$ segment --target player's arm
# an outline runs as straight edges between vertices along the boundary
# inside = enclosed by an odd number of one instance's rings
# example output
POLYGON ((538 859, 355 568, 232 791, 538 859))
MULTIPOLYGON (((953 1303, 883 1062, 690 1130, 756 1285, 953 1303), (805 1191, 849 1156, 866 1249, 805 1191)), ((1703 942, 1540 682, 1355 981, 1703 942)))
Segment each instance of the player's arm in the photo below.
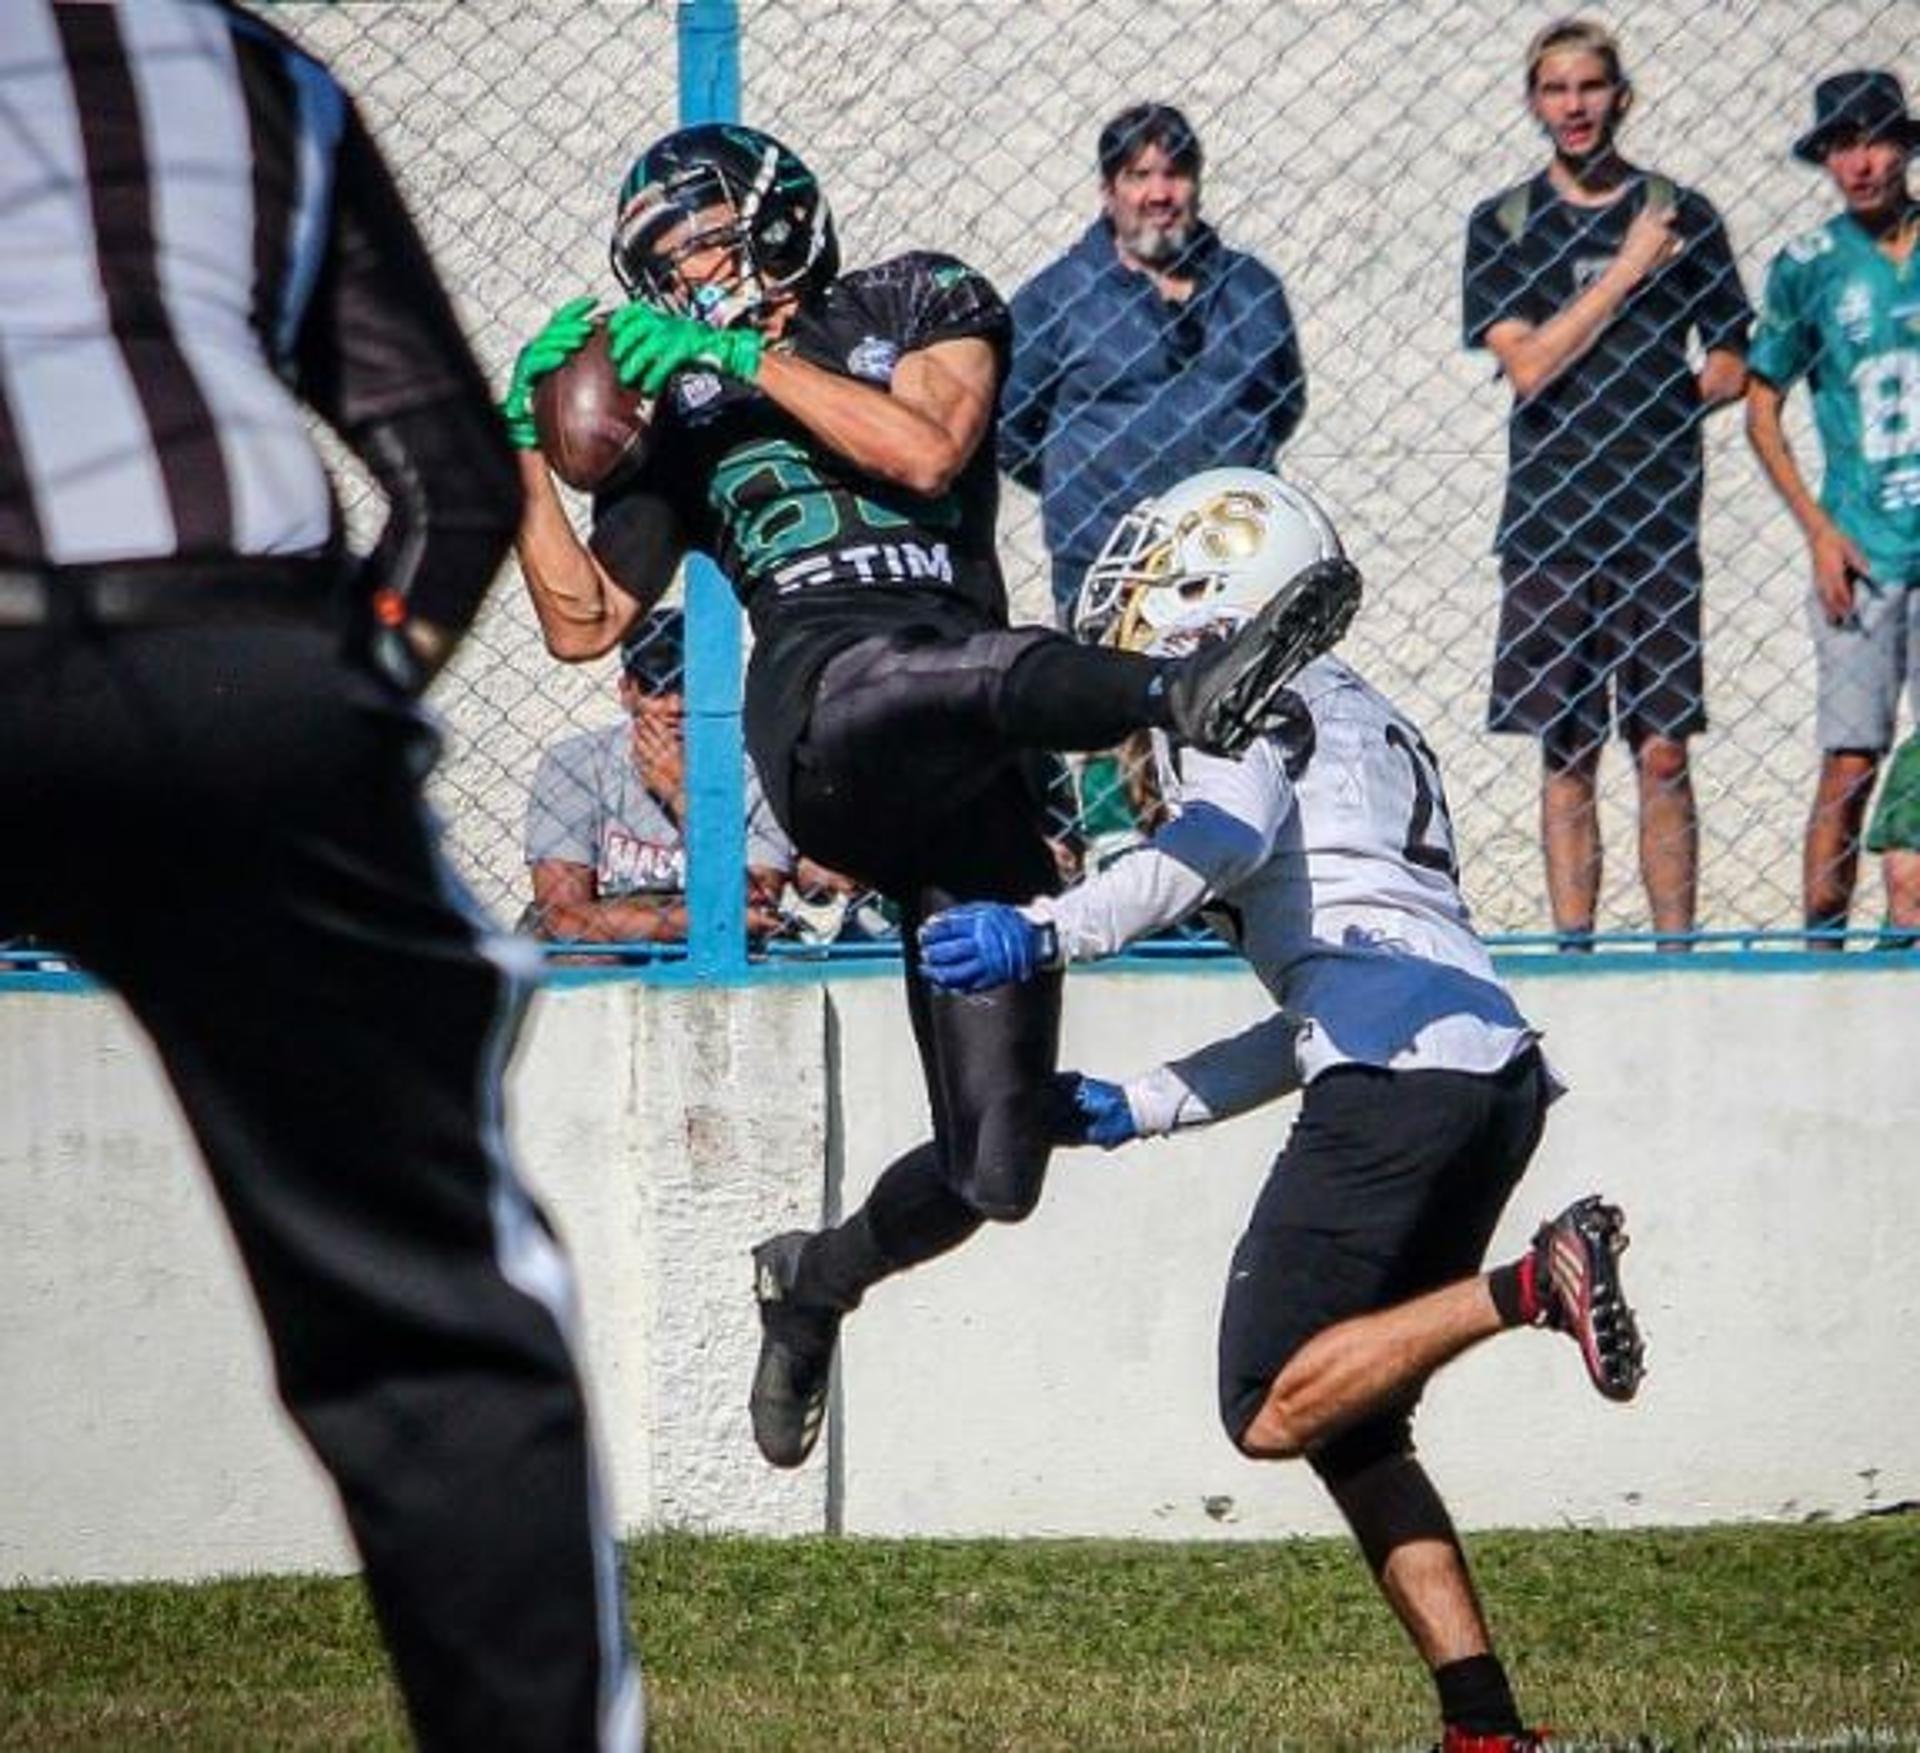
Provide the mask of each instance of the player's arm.
POLYGON ((887 390, 834 372, 776 348, 763 355, 754 383, 826 445, 864 472, 930 497, 946 492, 973 456, 989 429, 998 385, 998 363, 991 344, 971 336, 938 341, 902 355, 887 390))
POLYGON ((1672 206, 1644 207, 1634 215, 1618 253, 1603 272, 1549 319, 1536 325, 1514 316, 1494 322, 1484 333, 1484 344, 1493 352, 1516 395, 1523 400, 1539 394, 1586 354, 1636 291, 1657 270, 1675 258, 1681 249, 1672 206))
POLYGON ((1187 791, 1181 810, 1144 845, 1131 850, 1058 896, 1040 896, 1020 908, 992 902, 965 903, 934 915, 918 935, 922 967, 928 982, 946 991, 977 991, 1073 963, 1110 957, 1140 938, 1189 918, 1214 897, 1231 892, 1268 858, 1293 801, 1278 752, 1270 743, 1260 743, 1241 761, 1225 761, 1183 750, 1181 768, 1187 791))
POLYGON ((1747 382, 1744 417, 1748 438, 1761 467, 1804 534, 1808 545, 1816 591, 1827 619, 1837 624, 1853 611, 1854 579, 1870 576, 1865 554, 1836 525, 1810 489, 1787 440, 1781 415, 1787 390, 1757 373, 1747 382))
POLYGON ((1139 939, 1182 922, 1218 896, 1231 893, 1267 860, 1293 801, 1276 749, 1261 742, 1243 760, 1229 761, 1187 749, 1180 753, 1183 805, 1144 845, 1125 852, 1098 872, 1059 895, 1039 897, 1024 911, 1053 930, 1061 963, 1099 959, 1117 953, 1139 939))
POLYGON ((514 539, 514 549, 548 652, 566 663, 594 660, 613 648, 627 629, 659 599, 671 581, 678 552, 628 589, 577 535, 545 460, 537 450, 522 450, 518 461, 526 506, 514 539))
POLYGON ((973 334, 939 339, 903 353, 886 389, 834 372, 770 345, 754 330, 714 331, 636 301, 610 318, 611 354, 623 380, 650 395, 659 393, 674 372, 692 363, 705 365, 755 386, 823 443, 862 471, 932 497, 945 492, 975 454, 991 423, 1000 372, 993 344, 973 334))
POLYGON ((1242 1031, 1117 1085, 1069 1072, 1067 1094, 1082 1124, 1078 1140, 1110 1149, 1136 1138, 1156 1137, 1202 1127, 1252 1110, 1297 1091, 1304 1082, 1297 1051, 1302 1019, 1282 1011, 1242 1031))
POLYGON ((593 867, 559 859, 541 859, 531 866, 534 911, 540 935, 548 940, 600 942, 684 941, 687 931, 687 911, 682 896, 654 893, 602 899, 593 867))
MULTIPOLYGON (((617 568, 578 537, 542 451, 532 409, 539 379, 561 367, 590 341, 596 320, 594 297, 579 295, 558 307, 518 356, 500 411, 508 439, 517 452, 523 507, 513 545, 548 651, 565 662, 583 662, 602 656, 667 589, 684 549, 671 509, 659 498, 621 492, 617 568)), ((596 502, 596 541, 602 506, 596 502)))

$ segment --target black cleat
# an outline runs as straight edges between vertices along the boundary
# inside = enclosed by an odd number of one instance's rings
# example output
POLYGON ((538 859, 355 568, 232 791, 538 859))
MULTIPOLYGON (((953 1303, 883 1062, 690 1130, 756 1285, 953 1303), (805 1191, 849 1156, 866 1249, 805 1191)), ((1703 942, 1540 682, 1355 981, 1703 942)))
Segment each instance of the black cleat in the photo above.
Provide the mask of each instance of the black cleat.
POLYGON ((1308 565, 1231 636, 1208 643, 1184 659, 1169 676, 1168 693, 1175 735, 1203 752, 1234 759, 1286 715, 1285 687, 1308 662, 1332 648, 1346 631, 1359 607, 1363 582, 1357 569, 1343 557, 1333 557, 1308 565))
POLYGON ((1529 1257, 1534 1322, 1570 1334, 1578 1344, 1589 1375, 1597 1391, 1611 1400, 1628 1401, 1634 1396, 1645 1374, 1644 1347, 1634 1314, 1621 1288, 1617 1258, 1628 1242, 1621 1210, 1592 1195, 1577 1201, 1536 1231, 1529 1257))
POLYGON ((750 1413, 756 1443, 768 1464, 786 1469, 801 1466, 812 1452, 824 1420, 841 1310, 791 1300, 802 1251, 812 1232, 790 1231, 773 1237, 754 1248, 755 1292, 762 1329, 761 1346, 750 1395, 750 1413))

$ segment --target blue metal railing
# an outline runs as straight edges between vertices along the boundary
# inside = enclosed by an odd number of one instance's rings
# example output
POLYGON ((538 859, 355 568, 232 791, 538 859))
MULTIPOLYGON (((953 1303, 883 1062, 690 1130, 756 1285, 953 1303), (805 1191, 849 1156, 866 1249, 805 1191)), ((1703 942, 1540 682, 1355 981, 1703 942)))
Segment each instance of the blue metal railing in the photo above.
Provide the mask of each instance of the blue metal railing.
MULTIPOLYGON (((688 856, 688 939, 679 959, 691 979, 720 983, 739 980, 747 972, 745 812, 740 707, 743 668, 740 618, 728 582, 710 558, 693 556, 685 569, 688 856)), ((682 0, 678 18, 679 110, 681 125, 740 119, 739 20, 736 0, 682 0)))

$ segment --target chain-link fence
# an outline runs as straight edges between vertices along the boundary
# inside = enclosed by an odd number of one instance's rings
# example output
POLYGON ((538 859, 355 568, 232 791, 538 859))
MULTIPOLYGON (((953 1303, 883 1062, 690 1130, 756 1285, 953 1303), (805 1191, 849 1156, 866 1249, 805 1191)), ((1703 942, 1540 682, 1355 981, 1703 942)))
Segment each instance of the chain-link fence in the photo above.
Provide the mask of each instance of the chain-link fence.
MULTIPOLYGON (((960 255, 1010 294, 1075 245, 1100 208, 1095 146, 1103 122, 1142 98, 1177 104, 1204 144, 1203 217, 1282 280, 1305 373, 1306 411, 1282 447, 1283 467, 1328 505, 1370 586, 1346 653, 1416 718, 1444 763, 1469 900, 1490 932, 1545 933, 1539 741, 1487 732, 1488 689, 1503 588, 1492 546, 1507 484, 1510 392, 1488 353, 1463 346, 1462 273, 1470 213, 1545 167, 1548 147, 1524 103, 1524 45, 1557 9, 1393 0, 1160 0, 1150 7, 1057 0, 747 0, 741 8, 742 118, 794 145, 823 180, 851 264, 922 246, 960 255)), ((496 381, 554 304, 582 289, 616 297, 605 259, 615 188, 639 148, 676 121, 676 8, 662 4, 413 0, 409 4, 280 4, 274 17, 326 54, 355 92, 402 179, 496 381)), ((1736 410, 1685 423, 1704 437, 1705 486, 1698 517, 1707 730, 1691 738, 1701 928, 1751 933, 1800 924, 1802 839, 1818 763, 1805 544, 1752 459, 1736 410)), ((1747 0, 1738 6, 1685 0, 1608 8, 1636 93, 1621 139, 1626 155, 1718 209, 1740 279, 1756 303, 1770 259, 1837 209, 1831 184, 1787 151, 1810 121, 1815 78, 1851 66, 1920 70, 1920 17, 1894 0, 1747 0)), ((518 581, 508 578, 435 697, 453 732, 437 793, 456 855, 487 902, 513 917, 531 900, 525 828, 541 752, 560 739, 623 721, 616 663, 572 669, 546 658, 518 581)), ((1596 922, 1602 931, 1647 931, 1634 760, 1613 740, 1598 761, 1597 830, 1606 854, 1596 922)), ((1035 497, 1010 487, 1001 543, 1018 619, 1052 619, 1048 556, 1035 497)), ((1615 526, 1645 524, 1649 471, 1631 462, 1610 484, 1562 476, 1615 526)), ((1787 433, 1810 477, 1819 455, 1802 393, 1787 402, 1787 433)), ((1679 359, 1689 373, 1724 331, 1695 311, 1679 359)), ((1095 797, 1093 836, 1124 834, 1129 808, 1095 797)), ((1858 916, 1877 916, 1877 877, 1865 872, 1858 916)), ((1113 768, 1088 786, 1125 790, 1113 768)), ((1495 203, 1482 224, 1512 225, 1495 203)))

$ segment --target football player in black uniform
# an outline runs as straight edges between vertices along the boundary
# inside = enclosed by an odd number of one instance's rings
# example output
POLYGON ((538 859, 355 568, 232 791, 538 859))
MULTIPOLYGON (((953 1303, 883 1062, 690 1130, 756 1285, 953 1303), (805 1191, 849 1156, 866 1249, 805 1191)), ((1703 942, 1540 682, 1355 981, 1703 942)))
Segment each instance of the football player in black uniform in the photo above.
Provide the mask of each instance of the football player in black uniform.
POLYGON ((934 1137, 885 1169, 865 1206, 833 1230, 777 1235, 754 1251, 764 1340, 751 1398, 756 1442, 773 1465, 798 1466, 818 1436, 839 1320, 876 1281, 953 1249, 988 1219, 1017 1222, 1034 1209, 1057 1128, 1052 1106, 1061 990, 1054 974, 965 1001, 935 994, 918 976, 917 926, 959 899, 1019 901, 1058 884, 1040 807, 1020 767, 1024 750, 1108 748, 1134 729, 1158 726, 1199 747, 1234 754, 1272 721, 1288 677, 1345 629, 1360 583, 1347 565, 1276 602, 1237 639, 1176 662, 1084 647, 1048 629, 1011 629, 995 545, 997 494, 992 427, 1011 337, 1007 309, 983 276, 949 256, 918 252, 842 274, 830 215, 815 178, 790 150, 752 128, 712 123, 669 134, 639 158, 622 190, 612 249, 615 273, 634 299, 607 319, 620 376, 657 399, 645 462, 597 494, 590 542, 577 539, 535 445, 530 387, 587 339, 589 301, 566 304, 521 356, 505 405, 530 499, 517 550, 548 648, 566 662, 600 657, 662 592, 688 549, 713 555, 750 617, 755 640, 746 686, 745 735, 777 815, 806 855, 872 884, 901 908, 910 1010, 931 1097, 934 1137))

